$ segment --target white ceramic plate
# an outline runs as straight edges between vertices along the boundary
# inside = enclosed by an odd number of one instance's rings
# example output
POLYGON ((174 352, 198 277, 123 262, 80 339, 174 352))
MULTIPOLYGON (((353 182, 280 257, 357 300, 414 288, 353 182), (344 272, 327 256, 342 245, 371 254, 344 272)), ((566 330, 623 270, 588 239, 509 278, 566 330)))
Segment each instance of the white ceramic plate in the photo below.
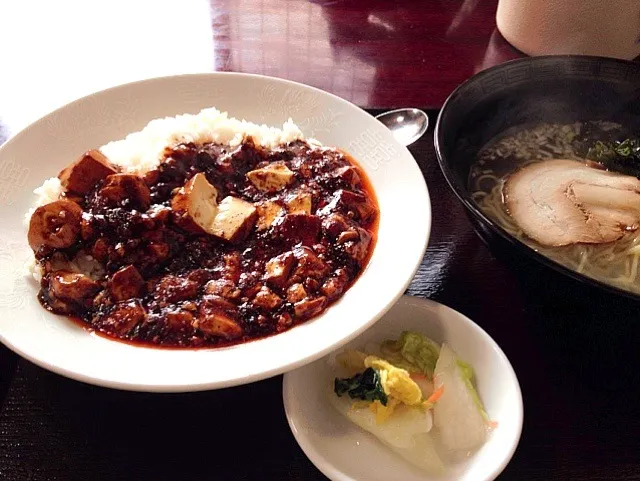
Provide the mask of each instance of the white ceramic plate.
POLYGON ((311 87, 278 79, 245 74, 217 73, 158 78, 119 86, 75 101, 37 121, 8 141, 0 151, 0 340, 17 353, 43 367, 78 380, 116 388, 150 391, 186 391, 219 388, 253 381, 275 375, 317 359, 372 325, 400 297, 413 276, 424 254, 431 226, 430 202, 424 179, 409 151, 395 141, 390 132, 370 115, 345 100, 311 87), (24 263, 31 256, 22 217, 34 201, 33 190, 47 178, 55 175, 83 152, 140 129, 154 118, 196 112, 211 105, 250 121, 279 126, 291 116, 308 137, 315 137, 326 145, 344 148, 358 160, 372 181, 381 209, 378 241, 372 258, 364 273, 342 299, 318 318, 282 334, 239 346, 221 349, 172 350, 138 347, 97 336, 61 316, 50 314, 41 307, 35 297, 39 287, 24 274, 24 263))
POLYGON ((447 342, 462 359, 470 363, 475 369, 478 392, 491 419, 498 422, 498 426, 490 435, 487 441, 476 454, 462 465, 452 466, 443 477, 432 478, 391 451, 373 436, 351 423, 333 408, 327 399, 328 389, 334 378, 326 358, 320 360, 288 373, 284 376, 283 395, 286 415, 295 438, 307 456, 326 476, 335 481, 384 481, 393 480, 412 481, 436 479, 440 481, 487 481, 495 479, 509 462, 520 439, 523 419, 522 396, 516 376, 506 356, 488 334, 465 316, 436 302, 405 296, 379 321, 366 332, 345 346, 362 348, 369 343, 397 337, 404 330, 416 330, 439 342, 447 342))

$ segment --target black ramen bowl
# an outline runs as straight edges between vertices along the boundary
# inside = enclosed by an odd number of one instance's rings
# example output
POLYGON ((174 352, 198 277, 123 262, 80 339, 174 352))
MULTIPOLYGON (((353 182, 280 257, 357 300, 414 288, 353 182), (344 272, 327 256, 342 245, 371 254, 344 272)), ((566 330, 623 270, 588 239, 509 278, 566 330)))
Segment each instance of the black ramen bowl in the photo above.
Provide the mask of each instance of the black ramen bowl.
POLYGON ((440 166, 450 186, 463 204, 476 231, 497 257, 506 259, 519 271, 528 270, 528 277, 532 284, 536 283, 531 267, 555 277, 559 274, 578 281, 579 287, 596 288, 640 300, 639 295, 593 279, 561 265, 534 250, 510 234, 486 215, 472 198, 468 185, 469 172, 480 150, 490 140, 504 131, 521 125, 552 122, 563 123, 598 119, 620 123, 627 128, 640 133, 640 63, 607 58, 583 56, 544 56, 514 60, 480 72, 461 85, 449 96, 438 117, 434 137, 435 147, 440 166))

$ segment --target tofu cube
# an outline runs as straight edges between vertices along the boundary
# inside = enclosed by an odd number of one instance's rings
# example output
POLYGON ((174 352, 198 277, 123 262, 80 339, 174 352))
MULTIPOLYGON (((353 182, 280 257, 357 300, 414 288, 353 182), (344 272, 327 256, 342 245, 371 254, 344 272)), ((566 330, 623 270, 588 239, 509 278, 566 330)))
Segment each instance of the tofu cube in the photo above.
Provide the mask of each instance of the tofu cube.
POLYGON ((299 192, 287 198, 287 206, 289 214, 311 214, 312 206, 312 195, 307 192, 299 192))
POLYGON ((257 211, 253 204, 232 196, 227 196, 222 200, 218 206, 218 211, 210 227, 210 233, 215 236, 219 237, 233 243, 243 240, 253 227, 257 218, 257 211))
POLYGON ((68 192, 85 195, 93 189, 99 181, 110 175, 116 174, 117 170, 103 154, 97 150, 90 150, 72 164, 60 172, 58 176, 63 188, 68 192))
POLYGON ((272 201, 266 201, 256 205, 258 216, 256 227, 257 231, 262 231, 268 229, 274 222, 277 218, 286 213, 283 207, 277 203, 272 201))
POLYGON ((257 189, 263 192, 273 193, 281 190, 292 183, 294 179, 294 172, 283 164, 272 163, 262 168, 251 171, 246 174, 248 179, 250 180, 257 189))
POLYGON ((206 314, 201 314, 198 319, 197 326, 198 329, 206 334, 213 336, 222 337, 228 339, 234 339, 241 336, 244 333, 242 327, 233 319, 228 315, 222 312, 211 311, 207 311, 206 314))
POLYGON ((295 303, 294 306, 294 312, 296 317, 300 319, 307 319, 313 317, 318 314, 323 310, 326 305, 327 301, 326 297, 322 296, 314 299, 305 299, 295 303))
POLYGON ((222 278, 208 281, 205 287, 205 293, 210 294, 217 295, 224 298, 229 299, 235 299, 241 296, 241 290, 236 287, 236 283, 228 279, 222 278))
POLYGON ((241 336, 245 332, 237 321, 237 312, 234 305, 216 296, 206 296, 201 303, 198 312, 198 317, 193 326, 208 335, 230 339, 234 339, 241 336))
POLYGON ((295 303, 301 301, 307 297, 307 293, 304 287, 301 283, 296 283, 292 285, 287 289, 287 300, 292 303, 295 303))
POLYGON ((132 265, 128 265, 115 272, 112 277, 109 284, 109 289, 113 298, 117 301, 122 301, 133 298, 138 297, 140 294, 144 285, 144 280, 136 268, 132 265))
POLYGON ((95 326, 105 331, 121 336, 126 336, 136 325, 145 321, 147 317, 147 313, 138 300, 132 300, 117 303, 111 312, 105 316, 100 318, 95 322, 95 326))
POLYGON ((232 196, 227 196, 218 205, 217 200, 217 191, 207 180, 204 174, 199 173, 189 180, 172 199, 174 222, 189 232, 212 235, 231 242, 241 241, 252 229, 258 216, 256 208, 250 203, 232 196))
POLYGON ((338 179, 340 179, 347 183, 352 189, 356 188, 360 183, 360 177, 357 170, 354 166, 344 166, 337 169, 333 172, 333 176, 338 179))
POLYGON ((326 262, 316 255, 314 251, 310 248, 305 246, 298 246, 292 251, 297 261, 297 266, 291 277, 297 281, 295 282, 300 282, 309 278, 320 279, 327 275, 329 268, 326 262))
POLYGON ((260 290, 255 296, 252 302, 253 306, 269 311, 275 309, 280 306, 283 302, 281 298, 265 285, 260 290))
POLYGON ((60 270, 53 273, 50 277, 50 290, 49 294, 53 297, 82 304, 91 299, 100 289, 100 285, 89 277, 83 274, 64 270, 60 270))
POLYGON ((173 198, 171 203, 174 217, 174 222, 187 231, 194 233, 206 233, 211 234, 211 227, 218 212, 217 197, 217 190, 209 183, 204 174, 198 173, 189 180, 179 191, 173 198))
POLYGON ((134 174, 114 174, 106 177, 104 184, 98 192, 98 194, 110 207, 123 207, 136 209, 144 213, 151 205, 150 191, 144 180, 140 177, 134 174))
POLYGON ((346 214, 351 213, 361 220, 365 222, 372 218, 377 212, 377 207, 363 194, 342 189, 338 189, 334 194, 332 200, 316 213, 323 217, 333 213, 341 213, 346 214))
POLYGON ((264 280, 271 285, 280 288, 282 288, 286 282, 293 267, 295 262, 295 256, 290 252, 286 252, 270 259, 265 266, 265 271, 264 280))

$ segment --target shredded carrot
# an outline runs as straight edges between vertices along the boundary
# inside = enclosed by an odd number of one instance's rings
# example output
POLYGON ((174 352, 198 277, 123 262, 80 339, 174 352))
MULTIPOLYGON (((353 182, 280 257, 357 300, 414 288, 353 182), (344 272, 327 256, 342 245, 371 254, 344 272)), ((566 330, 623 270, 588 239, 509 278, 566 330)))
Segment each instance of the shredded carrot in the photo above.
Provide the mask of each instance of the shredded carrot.
POLYGON ((498 422, 497 421, 493 421, 489 420, 488 422, 487 420, 487 424, 489 428, 493 429, 497 428, 498 424, 498 422))
POLYGON ((426 401, 427 402, 432 404, 438 401, 438 400, 442 395, 444 391, 444 386, 440 386, 432 393, 426 401))

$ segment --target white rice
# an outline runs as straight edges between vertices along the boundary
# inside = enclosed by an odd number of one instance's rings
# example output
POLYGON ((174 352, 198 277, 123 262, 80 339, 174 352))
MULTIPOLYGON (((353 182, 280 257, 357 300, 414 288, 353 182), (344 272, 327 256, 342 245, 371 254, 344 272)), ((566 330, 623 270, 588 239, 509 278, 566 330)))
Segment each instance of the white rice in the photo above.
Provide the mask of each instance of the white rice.
POLYGON ((108 143, 100 148, 107 158, 130 173, 144 173, 158 166, 165 148, 181 143, 192 142, 198 145, 211 142, 236 146, 242 142, 245 136, 251 136, 256 143, 266 147, 273 147, 303 138, 302 132, 290 119, 282 125, 282 129, 257 124, 228 117, 227 112, 221 112, 214 108, 208 108, 195 115, 189 114, 152 120, 143 130, 130 134, 124 139, 108 143))
MULTIPOLYGON (((192 142, 198 145, 213 142, 235 147, 241 143, 245 137, 251 136, 256 144, 266 147, 274 147, 294 141, 304 139, 302 132, 290 119, 283 124, 281 129, 264 125, 260 125, 231 117, 226 113, 213 108, 207 108, 196 114, 186 114, 152 120, 140 131, 129 134, 123 139, 111 142, 101 147, 100 151, 112 162, 121 167, 124 172, 142 174, 157 167, 161 162, 165 149, 181 143, 192 142)), ((63 191, 57 176, 44 181, 43 185, 33 191, 37 196, 34 208, 57 200, 63 191)), ((25 216, 26 221, 30 220, 33 208, 25 216)))
MULTIPOLYGON (((123 139, 111 142, 101 147, 100 151, 113 163, 121 167, 123 172, 139 174, 143 174, 157 167, 162 161, 165 149, 181 143, 193 142, 197 145, 213 142, 234 147, 242 143, 245 137, 251 136, 256 144, 271 148, 297 140, 303 140, 305 136, 291 118, 284 123, 281 128, 260 125, 231 117, 225 112, 221 112, 215 108, 207 108, 196 114, 186 114, 152 120, 140 131, 129 134, 123 139)), ((62 193, 62 187, 57 177, 48 178, 40 187, 33 190, 37 197, 32 208, 25 215, 25 224, 27 226, 35 208, 57 200, 62 193)), ((39 281, 41 274, 39 267, 32 259, 25 268, 39 281)), ((309 141, 319 145, 317 141, 309 138, 309 141)))
POLYGON ((54 201, 58 199, 62 192, 62 187, 60 181, 56 176, 48 179, 39 187, 34 190, 34 193, 37 197, 33 207, 26 213, 24 219, 25 225, 28 225, 30 218, 37 207, 54 201))
MULTIPOLYGON (((83 251, 79 251, 73 259, 58 264, 54 264, 53 270, 58 270, 63 269, 78 273, 82 273, 96 280, 101 279, 105 273, 103 266, 95 259, 90 255, 87 254, 83 251)), ((41 266, 36 263, 35 256, 32 256, 25 264, 26 275, 31 277, 39 284, 43 275, 43 270, 41 266)))

